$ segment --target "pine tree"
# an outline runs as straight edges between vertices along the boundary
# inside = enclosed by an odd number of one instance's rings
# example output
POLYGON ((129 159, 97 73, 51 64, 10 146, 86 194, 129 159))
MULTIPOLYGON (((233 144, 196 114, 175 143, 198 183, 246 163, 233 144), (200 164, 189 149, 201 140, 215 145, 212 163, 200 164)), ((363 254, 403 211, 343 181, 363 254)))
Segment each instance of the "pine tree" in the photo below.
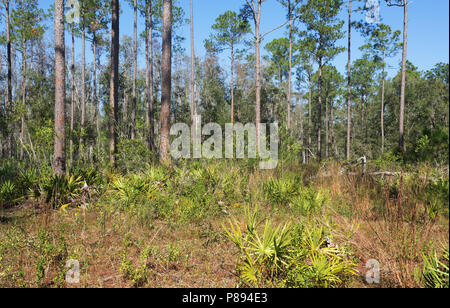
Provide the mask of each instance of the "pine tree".
POLYGON ((118 119, 117 114, 118 103, 119 95, 118 91, 119 81, 119 0, 112 0, 111 3, 112 14, 111 37, 111 58, 110 63, 111 67, 110 80, 110 94, 109 127, 109 137, 110 163, 111 167, 114 167, 116 162, 115 157, 117 149, 117 134, 116 127, 118 119))
POLYGON ((170 159, 169 156, 169 146, 170 114, 171 88, 172 44, 172 0, 163 0, 163 22, 162 45, 162 54, 161 69, 162 73, 161 86, 161 119, 160 142, 160 161, 163 163, 168 163, 170 159))
POLYGON ((322 102, 323 98, 322 87, 323 80, 322 75, 322 68, 339 53, 343 51, 343 48, 335 46, 336 42, 343 37, 342 29, 343 21, 338 20, 338 15, 342 4, 342 0, 310 0, 301 7, 301 18, 307 29, 306 37, 309 37, 314 44, 314 57, 317 61, 319 74, 318 81, 318 107, 317 130, 317 148, 318 160, 320 161, 322 157, 322 146, 321 142, 322 130, 322 102))
POLYGON ((64 0, 55 0, 54 7, 54 24, 55 58, 55 120, 54 118, 55 126, 54 146, 53 169, 53 173, 61 176, 65 175, 66 169, 65 140, 65 38, 64 15, 64 0))
POLYGON ((216 19, 212 29, 215 31, 205 43, 209 49, 213 49, 216 51, 221 52, 228 49, 230 53, 230 80, 231 108, 231 123, 234 123, 234 111, 235 107, 234 88, 235 87, 234 80, 234 73, 235 59, 238 45, 242 43, 245 35, 250 32, 250 28, 248 22, 236 13, 231 11, 227 11, 216 19))

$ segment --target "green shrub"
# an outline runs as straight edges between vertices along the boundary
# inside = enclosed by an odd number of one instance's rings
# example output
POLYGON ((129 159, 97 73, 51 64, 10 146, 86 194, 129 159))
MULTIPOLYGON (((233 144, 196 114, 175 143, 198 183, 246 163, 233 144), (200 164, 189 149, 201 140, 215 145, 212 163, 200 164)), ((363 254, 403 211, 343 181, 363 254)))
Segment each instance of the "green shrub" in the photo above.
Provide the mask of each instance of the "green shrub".
POLYGON ((395 151, 390 151, 384 153, 375 160, 375 165, 378 169, 383 170, 389 170, 394 171, 400 165, 401 161, 401 155, 400 155, 395 151))
POLYGON ((424 264, 422 272, 422 281, 425 287, 430 288, 449 288, 449 248, 447 243, 447 246, 442 248, 442 256, 440 259, 435 249, 432 249, 431 253, 423 255, 424 264))
POLYGON ((74 176, 64 176, 54 175, 45 180, 42 189, 46 202, 51 204, 53 208, 64 206, 73 202, 80 194, 84 183, 80 177, 75 178, 74 176))
POLYGON ((21 171, 18 178, 16 182, 19 190, 22 195, 26 195, 30 190, 37 190, 39 185, 39 179, 40 177, 37 169, 33 168, 28 168, 21 171))
POLYGON ((319 212, 327 200, 327 193, 321 189, 317 192, 312 188, 306 187, 301 189, 299 195, 292 200, 292 207, 297 210, 303 215, 308 215, 313 214, 319 212))
POLYGON ((153 159, 153 153, 150 151, 142 140, 136 140, 122 139, 118 145, 118 151, 116 163, 117 170, 123 173, 141 171, 145 169, 148 163, 151 163, 153 159))
POLYGON ((72 174, 75 178, 79 178, 89 186, 96 186, 103 185, 105 184, 105 180, 101 173, 100 173, 98 168, 93 167, 89 167, 83 166, 85 167, 81 167, 75 168, 73 169, 70 174, 72 174))
POLYGON ((316 224, 302 225, 297 224, 293 226, 287 224, 283 226, 274 227, 270 221, 266 221, 263 230, 259 232, 257 208, 253 212, 247 209, 247 220, 245 231, 241 230, 240 224, 235 220, 229 220, 228 227, 224 227, 226 234, 239 250, 239 255, 236 263, 237 271, 242 281, 250 287, 273 286, 302 287, 336 287, 341 285, 350 277, 356 273, 356 266, 347 250, 331 243, 324 227, 316 224))
POLYGON ((0 205, 4 206, 11 205, 14 201, 17 196, 17 190, 16 185, 12 182, 8 180, 9 181, 7 181, 0 185, 0 205))
POLYGON ((289 255, 290 243, 292 239, 290 235, 291 230, 290 225, 274 227, 270 221, 266 221, 263 232, 259 233, 257 229, 258 225, 257 220, 257 208, 252 212, 247 208, 247 221, 246 232, 243 234, 237 221, 229 221, 229 228, 225 228, 226 233, 233 243, 239 248, 240 252, 237 263, 237 270, 243 282, 250 286, 256 287, 264 285, 267 283, 273 283, 280 271, 287 266, 289 259, 289 255))
POLYGON ((271 179, 263 184, 263 188, 267 199, 272 203, 278 205, 289 205, 293 198, 297 196, 299 192, 299 184, 293 179, 286 179, 282 178, 278 179, 271 178, 271 179))

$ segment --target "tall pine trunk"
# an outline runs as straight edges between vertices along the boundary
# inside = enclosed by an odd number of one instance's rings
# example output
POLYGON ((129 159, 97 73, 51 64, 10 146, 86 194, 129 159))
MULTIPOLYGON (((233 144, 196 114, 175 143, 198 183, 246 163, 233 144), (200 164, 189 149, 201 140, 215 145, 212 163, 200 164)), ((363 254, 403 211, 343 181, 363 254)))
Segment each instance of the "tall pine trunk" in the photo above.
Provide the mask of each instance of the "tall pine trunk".
POLYGON ((406 77, 406 72, 407 50, 407 43, 408 35, 407 37, 408 23, 408 0, 403 0, 404 16, 403 44, 402 60, 401 95, 400 107, 399 122, 399 145, 398 147, 400 152, 405 152, 406 150, 404 139, 404 123, 405 101, 406 77))
POLYGON ((148 36, 146 42, 146 49, 147 47, 146 58, 147 67, 146 74, 147 93, 146 106, 146 119, 145 117, 147 131, 146 132, 146 137, 147 145, 150 150, 154 149, 154 125, 153 107, 154 103, 153 84, 153 28, 152 5, 152 0, 147 0, 147 12, 148 36))
POLYGON ((257 12, 255 12, 255 41, 256 63, 256 104, 255 109, 256 115, 255 119, 256 131, 256 147, 259 152, 260 150, 260 137, 261 131, 260 133, 261 112, 261 64, 260 52, 261 36, 260 31, 261 9, 261 0, 258 0, 257 12))
POLYGON ((109 135, 110 143, 109 147, 110 153, 110 161, 111 167, 115 167, 115 157, 117 149, 117 133, 116 129, 117 119, 117 110, 119 94, 118 92, 119 80, 119 0, 111 0, 112 14, 112 20, 111 43, 111 58, 110 63, 111 67, 110 82, 110 97, 109 128, 109 135))
POLYGON ((64 0, 55 0, 54 7, 54 35, 55 57, 55 111, 54 115, 55 117, 54 121, 55 126, 54 145, 53 168, 53 173, 61 176, 65 175, 66 167, 65 144, 65 39, 64 16, 64 0))
POLYGON ((291 126, 291 90, 292 84, 291 86, 292 78, 292 62, 293 48, 293 44, 292 39, 293 41, 292 28, 292 14, 291 1, 289 0, 288 3, 289 26, 289 70, 288 81, 287 102, 287 129, 289 130, 291 126))
POLYGON ((85 17, 86 11, 85 13, 83 7, 82 18, 82 27, 81 31, 82 37, 82 60, 81 83, 81 119, 80 128, 81 128, 79 144, 79 158, 84 159, 84 137, 85 133, 86 111, 86 77, 85 79, 86 70, 85 44, 86 38, 85 31, 86 33, 85 24, 85 17))
POLYGON ((196 114, 195 105, 195 59, 194 38, 194 31, 193 10, 193 0, 190 0, 190 28, 191 50, 191 78, 190 82, 191 92, 190 111, 191 123, 192 127, 193 127, 195 112, 196 114))
POLYGON ((311 153, 312 145, 312 136, 313 132, 312 121, 312 90, 313 92, 312 84, 312 80, 311 82, 312 77, 311 74, 308 73, 309 90, 308 101, 308 110, 309 114, 308 119, 308 146, 310 154, 309 152, 308 156, 308 162, 310 162, 311 153))
POLYGON ((231 123, 234 123, 234 66, 235 58, 234 45, 232 45, 231 48, 231 83, 230 87, 231 93, 231 123))
POLYGON ((347 160, 350 160, 351 154, 351 28, 352 30, 351 23, 351 16, 352 12, 351 5, 351 0, 349 0, 348 9, 348 55, 347 72, 348 76, 347 77, 347 135, 346 152, 346 156, 347 160))
POLYGON ((328 158, 329 156, 329 123, 330 125, 329 118, 329 114, 328 103, 329 99, 327 94, 325 101, 325 157, 328 158))
POLYGON ((134 12, 134 48, 133 53, 134 51, 133 64, 133 76, 132 95, 131 118, 131 138, 133 141, 136 137, 136 114, 137 102, 136 93, 137 71, 137 60, 138 52, 137 47, 138 49, 137 27, 137 0, 134 0, 133 6, 134 12))
POLYGON ((75 46, 74 29, 74 25, 72 22, 71 27, 71 39, 72 44, 71 49, 72 54, 71 75, 71 115, 70 119, 69 142, 69 166, 73 166, 73 139, 74 123, 75 101, 75 51, 74 44, 75 46))
POLYGON ((335 139, 334 120, 334 102, 335 101, 331 100, 330 105, 330 129, 331 147, 331 152, 332 152, 331 156, 333 157, 336 152, 335 149, 335 139))
POLYGON ((321 136, 322 130, 322 59, 319 59, 319 68, 318 89, 318 117, 317 126, 318 124, 317 133, 317 144, 318 154, 317 152, 318 157, 318 161, 320 162, 322 158, 321 136))
POLYGON ((10 119, 12 112, 12 60, 11 44, 10 25, 10 4, 9 6, 10 0, 5 0, 6 18, 6 35, 7 57, 7 76, 6 99, 5 97, 6 103, 6 116, 8 121, 7 144, 8 151, 9 157, 13 157, 14 153, 14 147, 13 132, 12 134, 13 129, 13 125, 10 119))
POLYGON ((161 94, 161 120, 160 143, 160 161, 163 163, 168 163, 170 159, 169 156, 169 148, 170 112, 171 90, 171 66, 172 58, 171 60, 172 52, 172 0, 163 0, 163 22, 162 45, 162 59, 161 63, 162 67, 161 94))
POLYGON ((93 34, 93 89, 93 98, 95 106, 95 117, 97 136, 96 141, 97 155, 97 159, 99 158, 100 152, 100 125, 99 121, 100 113, 100 105, 98 101, 97 84, 97 38, 96 31, 94 31, 93 34))
MULTIPOLYGON (((26 50, 26 42, 24 38, 22 41, 22 84, 21 88, 22 94, 22 106, 26 107, 26 96, 27 86, 26 73, 27 69, 26 50)), ((24 141, 25 119, 25 114, 21 114, 21 119, 20 136, 19 136, 21 144, 20 153, 20 157, 19 155, 20 160, 24 160, 24 141)))
POLYGON ((385 147, 385 139, 384 120, 385 98, 385 69, 386 65, 385 56, 383 56, 383 63, 382 80, 382 84, 381 103, 381 113, 380 117, 381 123, 381 153, 384 153, 385 147))

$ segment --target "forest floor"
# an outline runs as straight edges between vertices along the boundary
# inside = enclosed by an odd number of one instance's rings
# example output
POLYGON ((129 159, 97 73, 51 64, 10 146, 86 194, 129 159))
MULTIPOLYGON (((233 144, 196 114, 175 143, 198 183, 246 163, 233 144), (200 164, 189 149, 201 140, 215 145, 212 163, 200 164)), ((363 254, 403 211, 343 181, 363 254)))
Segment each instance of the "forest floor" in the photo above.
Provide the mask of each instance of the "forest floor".
MULTIPOLYGON (((259 221, 269 221, 275 225, 290 223, 297 225, 317 224, 323 226, 335 245, 345 248, 354 266, 353 273, 335 287, 422 287, 420 272, 424 264, 423 255, 448 246, 449 236, 448 201, 436 215, 431 215, 426 200, 412 194, 426 195, 426 190, 410 189, 414 184, 400 182, 395 190, 390 186, 383 191, 381 180, 360 176, 340 176, 336 169, 331 169, 331 176, 319 177, 312 181, 305 180, 312 171, 300 170, 298 166, 287 169, 286 173, 278 171, 254 171, 239 175, 239 168, 217 166, 214 170, 207 166, 171 173, 180 180, 170 185, 171 176, 160 180, 158 170, 136 175, 104 175, 114 178, 101 189, 89 191, 89 197, 54 210, 43 201, 29 200, 0 211, 0 287, 115 287, 224 288, 247 287, 237 266, 241 258, 239 250, 224 230, 233 221, 244 231, 248 217, 246 208, 259 205, 259 221), (380 265, 380 283, 367 284, 368 260, 376 260, 380 265), (76 260, 80 266, 80 281, 70 284, 66 279, 68 260, 76 260), (155 183, 154 191, 145 186, 143 195, 139 198, 140 177, 155 183), (300 195, 309 200, 307 204, 294 198, 297 189, 307 189, 313 198, 300 195), (142 211, 142 204, 147 204, 145 200, 153 200, 146 211, 142 211), (188 178, 202 178, 199 182, 188 178), (126 185, 134 187, 126 192, 126 185), (291 177, 294 173, 302 177, 291 177)), ((285 286, 282 279, 276 282, 266 280, 256 286, 285 286)))

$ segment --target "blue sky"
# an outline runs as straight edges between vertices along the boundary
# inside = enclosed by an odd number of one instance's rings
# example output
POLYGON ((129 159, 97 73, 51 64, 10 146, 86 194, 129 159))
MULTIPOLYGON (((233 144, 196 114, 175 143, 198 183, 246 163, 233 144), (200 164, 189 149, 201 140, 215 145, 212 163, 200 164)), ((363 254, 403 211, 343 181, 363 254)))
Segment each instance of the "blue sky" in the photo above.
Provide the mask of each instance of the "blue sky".
MULTIPOLYGON (((413 0, 409 7, 408 50, 408 59, 421 70, 431 69, 437 62, 449 62, 449 0, 413 0)), ((218 16, 228 10, 238 11, 246 1, 242 0, 194 0, 195 49, 197 56, 203 56, 205 52, 203 45, 204 40, 210 35, 212 26, 218 16)), ((261 32, 265 32, 283 23, 286 15, 283 7, 275 0, 268 0, 263 3, 261 32)), ((403 9, 398 7, 386 7, 384 0, 380 0, 381 6, 381 21, 389 25, 395 30, 403 30, 403 9)), ((126 34, 132 37, 133 29, 133 13, 131 7, 125 1, 121 1, 122 13, 120 23, 121 36, 126 34)), ((358 49, 364 42, 357 32, 353 30, 352 51, 353 60, 362 55, 358 49)), ((346 70, 347 54, 343 53, 336 57, 333 63, 343 74, 346 70)), ((389 61, 390 68, 389 73, 391 77, 399 68, 401 57, 400 53, 389 61)), ((276 38, 286 36, 286 27, 273 32, 265 38, 263 44, 267 43, 276 38)), ((186 52, 190 52, 189 37, 189 24, 186 24, 178 33, 186 38, 185 45, 186 52)), ((178 4, 182 6, 185 12, 185 18, 189 18, 189 0, 178 0, 178 4)), ((52 0, 39 1, 42 7, 48 9, 53 2, 52 0)), ((228 67, 228 61, 225 54, 221 58, 221 63, 224 67, 228 67)), ((341 18, 347 21, 346 6, 341 13, 341 18)), ((141 18, 138 25, 139 31, 143 31, 144 22, 141 18)), ((81 44, 77 39, 77 57, 81 51, 81 44)), ((354 20, 363 19, 362 15, 354 13, 354 20)), ((341 46, 346 46, 346 38, 337 43, 341 46)), ((87 60, 91 59, 90 52, 87 52, 87 60)))

